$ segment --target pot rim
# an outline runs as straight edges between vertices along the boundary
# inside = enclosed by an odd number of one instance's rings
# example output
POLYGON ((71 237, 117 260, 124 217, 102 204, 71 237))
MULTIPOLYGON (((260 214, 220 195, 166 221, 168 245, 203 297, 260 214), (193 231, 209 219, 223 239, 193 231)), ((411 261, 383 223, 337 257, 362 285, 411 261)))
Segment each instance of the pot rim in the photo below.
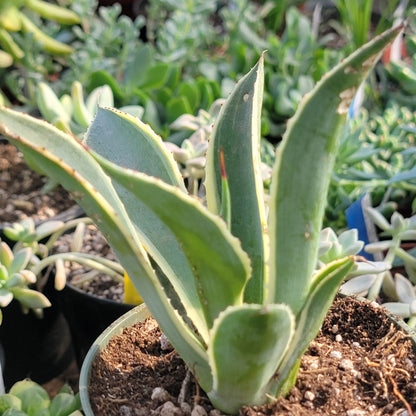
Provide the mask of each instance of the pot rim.
POLYGON ((103 331, 99 337, 94 342, 90 348, 83 362, 80 373, 79 382, 79 392, 83 411, 86 416, 93 416, 94 414, 91 408, 88 392, 89 381, 92 363, 96 355, 105 348, 113 336, 121 334, 124 329, 125 328, 145 319, 150 316, 150 312, 145 304, 142 303, 124 314, 103 331))

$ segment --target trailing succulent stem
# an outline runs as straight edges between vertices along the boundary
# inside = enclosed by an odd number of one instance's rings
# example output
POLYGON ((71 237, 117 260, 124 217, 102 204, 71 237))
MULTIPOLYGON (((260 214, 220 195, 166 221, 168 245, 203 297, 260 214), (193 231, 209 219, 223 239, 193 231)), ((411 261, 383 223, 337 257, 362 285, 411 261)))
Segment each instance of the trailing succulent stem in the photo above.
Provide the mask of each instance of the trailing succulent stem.
POLYGON ((266 402, 267 396, 286 393, 295 380, 300 357, 316 334, 344 277, 354 268, 355 259, 348 255, 317 269, 319 241, 328 188, 338 145, 338 137, 355 92, 377 60, 384 47, 392 41, 402 28, 390 30, 365 45, 329 72, 301 102, 278 149, 267 207, 264 202, 260 160, 260 118, 263 89, 263 55, 249 73, 241 79, 221 110, 209 143, 205 175, 208 207, 187 192, 179 168, 159 137, 146 125, 133 116, 110 108, 99 108, 82 142, 44 122, 5 108, 0 109, 0 129, 20 150, 66 187, 103 232, 152 314, 216 407, 225 412, 234 413, 243 405, 266 402))

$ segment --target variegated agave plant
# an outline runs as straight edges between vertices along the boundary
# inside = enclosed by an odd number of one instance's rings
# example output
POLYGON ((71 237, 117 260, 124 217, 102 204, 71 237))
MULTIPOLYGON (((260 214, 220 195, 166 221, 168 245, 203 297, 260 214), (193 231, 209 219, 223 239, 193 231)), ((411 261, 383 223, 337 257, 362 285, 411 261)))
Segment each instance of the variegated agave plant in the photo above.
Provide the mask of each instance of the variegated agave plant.
POLYGON ((211 137, 207 154, 206 179, 207 207, 187 193, 178 167, 158 136, 137 118, 110 108, 100 108, 82 143, 47 123, 5 108, 0 109, 0 129, 30 159, 65 186, 104 233, 152 314, 216 407, 225 412, 234 413, 243 405, 266 402, 268 396, 286 393, 295 380, 300 357, 316 334, 344 276, 354 268, 354 258, 349 256, 333 261, 316 271, 320 234, 329 182, 337 150, 338 138, 355 91, 376 62, 381 51, 401 31, 400 27, 385 32, 347 58, 326 75, 301 102, 278 150, 267 208, 264 203, 259 150, 263 81, 263 57, 238 84, 222 108, 211 137), (150 258, 158 264, 158 274, 151 265, 150 258))

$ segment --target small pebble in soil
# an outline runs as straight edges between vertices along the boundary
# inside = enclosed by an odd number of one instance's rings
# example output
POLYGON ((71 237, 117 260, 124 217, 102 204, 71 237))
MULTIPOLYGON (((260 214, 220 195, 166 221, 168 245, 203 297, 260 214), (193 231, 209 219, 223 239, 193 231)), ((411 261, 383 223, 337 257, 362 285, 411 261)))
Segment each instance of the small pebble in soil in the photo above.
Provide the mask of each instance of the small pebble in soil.
POLYGON ((333 325, 331 329, 331 332, 334 334, 336 334, 338 331, 339 330, 338 325, 333 325))
POLYGON ((330 352, 329 356, 332 358, 337 359, 341 359, 342 357, 342 353, 336 350, 334 350, 330 352))
POLYGON ((335 338, 335 341, 338 342, 342 342, 343 340, 342 336, 339 334, 337 334, 335 338))
POLYGON ((305 400, 312 401, 315 399, 315 395, 314 393, 310 391, 306 391, 304 395, 305 400))
POLYGON ((171 401, 168 401, 163 404, 158 410, 157 414, 161 416, 184 416, 184 415, 181 409, 173 404, 171 401))
POLYGON ((160 342, 161 348, 164 352, 165 351, 173 350, 173 347, 170 342, 166 336, 167 335, 162 334, 160 338, 160 342))
POLYGON ((339 364, 339 368, 346 371, 350 371, 353 370, 354 366, 352 361, 349 359, 343 359, 339 364))
POLYGON ((130 407, 124 405, 120 407, 120 410, 121 416, 132 416, 132 412, 130 407))
POLYGON ((180 407, 183 412, 185 416, 191 415, 191 413, 192 409, 190 404, 186 402, 182 402, 181 404, 180 402, 180 407))
POLYGON ((199 405, 195 405, 193 409, 192 408, 191 416, 208 416, 207 412, 206 411, 203 407, 199 405))
POLYGON ((353 341, 352 346, 356 348, 361 348, 361 346, 359 342, 354 342, 353 341))
POLYGON ((368 416, 368 413, 366 411, 359 409, 352 409, 347 411, 347 416, 368 416))
POLYGON ((309 370, 315 370, 319 368, 320 366, 319 357, 304 356, 303 359, 303 365, 309 370))
POLYGON ((154 388, 151 395, 151 399, 156 402, 159 403, 165 402, 171 400, 171 396, 170 395, 164 388, 160 387, 155 387, 157 388, 154 388))

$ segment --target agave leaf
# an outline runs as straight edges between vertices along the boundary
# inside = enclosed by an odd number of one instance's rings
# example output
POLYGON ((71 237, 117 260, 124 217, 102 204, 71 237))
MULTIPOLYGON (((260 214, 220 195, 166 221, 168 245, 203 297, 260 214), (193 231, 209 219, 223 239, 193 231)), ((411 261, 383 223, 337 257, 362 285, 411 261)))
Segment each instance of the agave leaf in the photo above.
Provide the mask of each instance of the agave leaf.
POLYGON ((211 135, 207 155, 206 178, 207 199, 208 207, 212 212, 220 214, 222 204, 222 186, 220 152, 222 150, 224 157, 224 162, 230 193, 231 233, 241 240, 243 249, 249 254, 252 262, 252 277, 246 289, 245 298, 246 302, 261 303, 263 299, 264 259, 263 237, 266 230, 266 219, 263 194, 263 184, 261 174, 260 145, 260 120, 263 91, 263 69, 264 65, 262 56, 256 66, 238 82, 235 88, 221 110, 211 135))
POLYGON ((185 192, 187 191, 177 164, 172 157, 163 144, 162 139, 147 125, 135 117, 115 109, 99 107, 95 118, 88 130, 83 142, 97 153, 118 165, 140 171, 152 176, 158 177, 165 182, 179 187, 185 192), (117 137, 123 137, 123 140, 117 140, 117 137))
POLYGON ((0 129, 25 155, 29 155, 51 176, 58 180, 64 187, 70 191, 75 199, 88 215, 97 222, 130 277, 140 283, 140 292, 147 301, 150 312, 158 321, 173 345, 182 345, 184 356, 188 357, 195 370, 206 376, 199 381, 209 387, 211 380, 206 355, 202 345, 165 297, 164 290, 151 266, 133 225, 130 220, 110 180, 96 161, 82 144, 73 137, 42 121, 10 109, 0 107, 0 129))
POLYGON ((217 315, 229 305, 240 305, 243 300, 243 291, 250 274, 249 260, 246 254, 241 248, 238 240, 228 232, 226 224, 217 216, 209 212, 198 200, 159 180, 140 173, 122 168, 99 157, 100 162, 110 177, 130 191, 136 198, 149 207, 159 219, 176 237, 193 271, 194 284, 200 300, 194 307, 199 307, 203 310, 209 329, 217 315))
MULTIPOLYGON (((104 108, 99 108, 96 118, 88 130, 84 143, 90 147, 94 152, 120 166, 130 168, 160 178, 165 182, 175 186, 185 193, 186 191, 179 169, 171 154, 167 151, 160 138, 149 127, 134 117, 116 110, 104 108), (123 136, 123 142, 114 139, 118 135, 123 136)), ((200 334, 205 340, 208 336, 206 318, 203 313, 202 305, 195 303, 198 299, 197 289, 193 276, 192 266, 187 259, 177 239, 170 229, 142 201, 117 183, 113 184, 147 251, 156 262, 166 276, 181 299, 186 312, 191 321, 200 329, 200 334)), ((140 287, 136 285, 136 289, 140 294, 140 287)))
POLYGON ((344 60, 321 79, 312 92, 306 95, 299 105, 296 115, 290 120, 282 143, 279 147, 273 173, 269 205, 270 253, 270 274, 267 296, 270 303, 288 303, 297 316, 309 293, 318 250, 324 212, 327 201, 326 197, 341 133, 350 104, 359 86, 379 58, 382 50, 389 42, 395 38, 403 27, 399 26, 374 39, 344 60))
POLYGON ((208 347, 208 351, 214 379, 213 388, 208 394, 213 404, 220 403, 222 410, 233 414, 243 405, 247 403, 262 403, 266 400, 265 388, 272 377, 285 354, 294 334, 295 318, 290 309, 285 305, 257 305, 251 304, 227 308, 217 319, 211 333, 211 342, 208 347))
POLYGON ((287 355, 279 369, 279 377, 277 381, 273 380, 270 382, 269 391, 273 394, 279 393, 284 395, 288 391, 281 391, 282 387, 288 388, 285 382, 295 365, 317 334, 320 328, 329 308, 333 301, 340 284, 345 277, 352 269, 354 265, 354 260, 350 256, 330 263, 320 270, 314 278, 314 283, 311 288, 311 292, 301 312, 296 318, 296 330, 287 355))

